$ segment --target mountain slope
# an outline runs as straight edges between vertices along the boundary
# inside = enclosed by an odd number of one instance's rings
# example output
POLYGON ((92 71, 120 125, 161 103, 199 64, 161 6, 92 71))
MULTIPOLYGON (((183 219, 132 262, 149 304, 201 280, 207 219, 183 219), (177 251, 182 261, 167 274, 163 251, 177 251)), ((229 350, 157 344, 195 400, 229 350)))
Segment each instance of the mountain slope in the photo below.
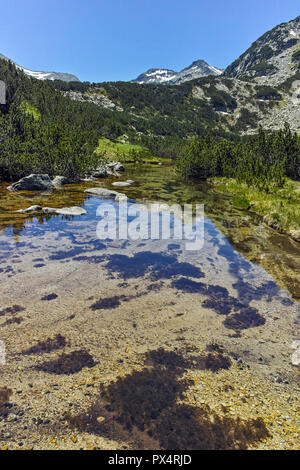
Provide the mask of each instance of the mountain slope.
POLYGON ((79 79, 74 75, 68 73, 54 72, 30 71, 32 70, 30 70, 25 68, 17 64, 13 61, 5 56, 1 54, 0 55, 0 59, 3 59, 8 61, 10 60, 17 68, 21 70, 28 76, 41 80, 59 80, 67 82, 79 81, 79 79))
POLYGON ((282 128, 287 121, 293 130, 300 132, 300 117, 297 106, 291 101, 290 93, 286 90, 230 78, 221 75, 204 77, 194 80, 190 80, 176 86, 168 84, 142 84, 123 82, 108 82, 100 84, 81 83, 69 85, 61 83, 59 86, 63 94, 75 101, 94 104, 99 107, 112 110, 115 114, 116 118, 126 124, 125 133, 131 136, 135 133, 141 136, 158 136, 165 137, 170 136, 183 138, 210 133, 217 135, 231 135, 254 134, 260 125, 269 130, 282 128))
POLYGON ((225 70, 224 75, 228 77, 237 78, 250 81, 254 80, 259 83, 263 83, 272 86, 277 85, 296 75, 300 70, 300 16, 295 19, 287 23, 282 23, 271 30, 267 32, 251 45, 251 47, 229 66, 225 70))
POLYGON ((132 80, 133 83, 148 84, 175 84, 177 85, 185 82, 191 80, 211 75, 215 76, 220 75, 223 71, 215 67, 211 66, 203 60, 199 60, 193 62, 190 66, 185 68, 181 72, 176 72, 172 70, 166 69, 156 69, 152 68, 138 76, 136 79, 132 80))

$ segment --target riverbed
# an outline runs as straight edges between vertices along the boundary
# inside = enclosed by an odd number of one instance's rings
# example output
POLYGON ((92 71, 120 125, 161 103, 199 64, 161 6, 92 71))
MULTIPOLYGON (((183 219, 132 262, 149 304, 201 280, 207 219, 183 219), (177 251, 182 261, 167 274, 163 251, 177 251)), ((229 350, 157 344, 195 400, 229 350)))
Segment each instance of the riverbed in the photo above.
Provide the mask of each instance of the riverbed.
MULTIPOLYGON (((300 318, 299 297, 300 245, 264 225, 257 215, 234 207, 229 197, 218 194, 206 183, 184 183, 170 166, 145 166, 140 168, 129 167, 122 177, 62 187, 51 193, 9 193, 4 182, 0 189, 0 272, 1 278, 0 339, 5 344, 6 362, 0 366, 1 385, 11 390, 9 400, 0 410, 0 445, 4 448, 147 449, 238 448, 299 449, 299 367, 292 364, 293 343, 300 338, 299 324, 300 318), (96 230, 99 219, 97 209, 103 201, 84 192, 88 187, 99 187, 121 191, 130 203, 205 204, 204 245, 200 250, 188 251, 185 240, 99 240, 96 230), (48 214, 32 215, 15 213, 34 204, 50 207, 82 206, 87 212, 84 216, 67 216, 48 214), (135 181, 130 187, 114 188, 112 182, 127 179, 135 181)), ((117 210, 120 203, 106 200, 117 210)))

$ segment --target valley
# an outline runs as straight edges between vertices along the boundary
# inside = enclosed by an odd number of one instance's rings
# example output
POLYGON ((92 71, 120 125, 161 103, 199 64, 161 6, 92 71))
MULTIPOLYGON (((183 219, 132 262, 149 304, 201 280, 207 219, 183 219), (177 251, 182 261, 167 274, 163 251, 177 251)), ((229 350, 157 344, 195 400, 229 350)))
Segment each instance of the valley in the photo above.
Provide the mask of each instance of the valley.
POLYGON ((34 72, 0 55, 0 79, 5 86, 5 99, 0 108, 0 449, 161 450, 299 450, 300 414, 299 402, 300 368, 300 124, 299 101, 300 65, 300 16, 265 33, 224 70, 199 59, 180 71, 152 67, 131 81, 81 82, 74 74, 54 72, 34 72), (202 226, 203 243, 198 250, 188 250, 185 238, 175 237, 176 227, 193 234, 202 226), (204 219, 200 222, 182 217, 186 204, 193 209, 204 206, 204 219), (159 225, 171 206, 169 237, 163 237, 164 227, 159 225), (133 222, 135 236, 119 234, 133 222), (107 216, 107 230, 101 238, 99 225, 107 216), (158 220, 158 232, 151 239, 153 220, 158 220), (119 228, 119 233, 108 230, 113 220, 119 228), (134 218, 138 215, 146 223, 146 231, 134 218))

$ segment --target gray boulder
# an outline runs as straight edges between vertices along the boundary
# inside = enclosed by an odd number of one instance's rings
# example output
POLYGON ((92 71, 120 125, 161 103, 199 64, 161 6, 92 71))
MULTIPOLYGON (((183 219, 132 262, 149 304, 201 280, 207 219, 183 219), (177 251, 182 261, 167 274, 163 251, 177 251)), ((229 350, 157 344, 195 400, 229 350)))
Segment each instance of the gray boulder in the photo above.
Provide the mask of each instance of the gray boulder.
POLYGON ((118 172, 126 171, 123 165, 119 162, 110 162, 106 164, 103 163, 97 168, 92 171, 90 175, 89 175, 84 179, 91 178, 105 178, 109 176, 120 176, 118 172))
POLYGON ((101 165, 96 170, 92 171, 91 176, 95 178, 106 178, 108 175, 109 174, 106 167, 107 166, 101 165))
POLYGON ((31 206, 25 209, 18 210, 15 212, 20 213, 24 213, 24 214, 32 212, 40 212, 42 210, 42 206, 36 205, 32 205, 34 206, 31 206))
POLYGON ((48 174, 32 174, 21 179, 7 188, 10 191, 44 191, 53 190, 54 187, 48 174))
POLYGON ((46 213, 50 214, 69 215, 77 216, 86 214, 88 212, 87 211, 80 207, 74 206, 73 207, 59 208, 61 209, 47 207, 43 208, 43 212, 46 213))
POLYGON ((119 162, 109 162, 107 165, 107 167, 114 171, 118 172, 122 172, 125 171, 125 167, 119 162))
POLYGON ((127 187, 131 185, 131 183, 127 182, 116 182, 112 183, 112 186, 121 187, 127 187))
POLYGON ((56 188, 67 184, 72 184, 73 182, 73 181, 64 176, 56 176, 52 181, 52 183, 56 188))
POLYGON ((117 201, 121 201, 127 199, 126 195, 119 193, 116 191, 110 190, 103 188, 92 188, 85 190, 85 193, 103 198, 104 199, 113 199, 117 201))

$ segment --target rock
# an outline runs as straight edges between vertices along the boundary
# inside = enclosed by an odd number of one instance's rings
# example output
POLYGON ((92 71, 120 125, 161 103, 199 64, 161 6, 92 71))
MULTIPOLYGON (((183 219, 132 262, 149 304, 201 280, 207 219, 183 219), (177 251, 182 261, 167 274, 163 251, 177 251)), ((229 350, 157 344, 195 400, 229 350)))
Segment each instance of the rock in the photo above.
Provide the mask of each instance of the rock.
POLYGON ((90 178, 105 178, 109 176, 109 175, 116 176, 120 176, 117 171, 125 171, 125 169, 123 165, 119 162, 110 162, 106 164, 102 164, 97 168, 91 172, 91 175, 86 176, 85 180, 90 180, 90 178))
POLYGON ((127 181, 125 182, 116 182, 112 183, 112 186, 121 187, 127 187, 131 185, 131 183, 127 181))
POLYGON ((101 166, 96 169, 97 170, 92 171, 91 176, 94 178, 106 178, 109 174, 105 165, 101 165, 101 166))
POLYGON ((65 215, 82 215, 88 213, 83 208, 75 206, 74 207, 62 208, 60 209, 56 208, 46 207, 42 208, 41 206, 35 205, 37 206, 32 206, 26 209, 17 211, 15 212, 22 213, 38 212, 42 211, 44 213, 49 213, 65 215))
POLYGON ((61 208, 60 209, 54 208, 46 207, 42 209, 44 213, 50 213, 62 215, 72 215, 74 216, 83 215, 87 213, 87 211, 80 207, 74 206, 73 207, 61 208))
POLYGON ((63 94, 63 95, 68 97, 73 100, 76 101, 85 102, 83 103, 89 102, 101 107, 108 109, 112 109, 121 112, 123 111, 123 108, 122 108, 109 99, 104 95, 100 94, 90 95, 89 94, 76 91, 66 91, 61 93, 63 94))
POLYGON ((296 350, 292 355, 292 365, 297 366, 299 366, 300 364, 300 348, 296 350))
POLYGON ((85 193, 100 197, 106 199, 115 199, 116 201, 120 201, 126 199, 126 195, 122 194, 112 190, 110 190, 103 188, 92 188, 85 190, 85 193))
POLYGON ((40 191, 53 190, 54 187, 48 174, 32 174, 25 177, 14 183, 6 189, 12 191, 40 191))
POLYGON ((290 235, 295 241, 300 242, 300 230, 291 230, 290 233, 290 235))
POLYGON ((109 162, 107 165, 107 167, 113 169, 115 171, 121 171, 121 172, 125 171, 125 167, 119 162, 109 162))
POLYGON ((57 176, 52 180, 52 184, 56 187, 59 187, 67 184, 71 184, 74 182, 66 177, 62 176, 57 176))
POLYGON ((23 213, 38 212, 42 210, 42 206, 36 205, 32 205, 34 206, 31 206, 25 209, 18 210, 15 212, 19 213, 23 213))
POLYGON ((92 182, 96 181, 96 178, 92 176, 88 176, 90 177, 86 177, 82 179, 82 181, 87 182, 92 182))
POLYGON ((106 170, 108 171, 108 175, 111 176, 117 177, 121 177, 121 174, 116 171, 110 169, 106 170))
POLYGON ((294 340, 292 344, 291 345, 291 349, 296 349, 300 348, 300 340, 294 340))
POLYGON ((118 162, 116 166, 114 168, 115 171, 123 172, 125 171, 125 167, 120 163, 118 162))

